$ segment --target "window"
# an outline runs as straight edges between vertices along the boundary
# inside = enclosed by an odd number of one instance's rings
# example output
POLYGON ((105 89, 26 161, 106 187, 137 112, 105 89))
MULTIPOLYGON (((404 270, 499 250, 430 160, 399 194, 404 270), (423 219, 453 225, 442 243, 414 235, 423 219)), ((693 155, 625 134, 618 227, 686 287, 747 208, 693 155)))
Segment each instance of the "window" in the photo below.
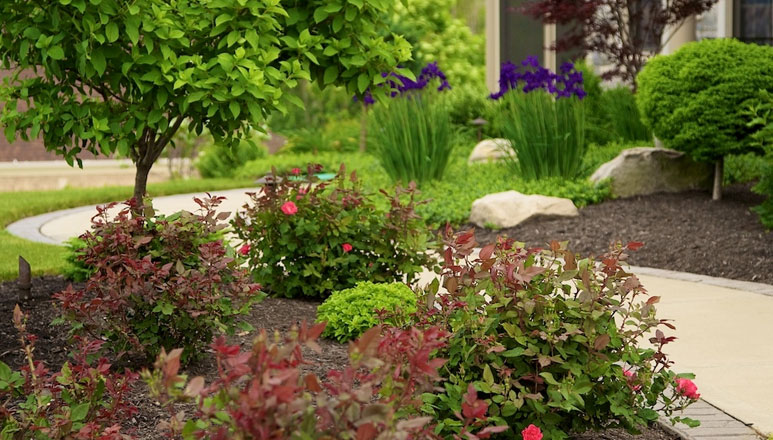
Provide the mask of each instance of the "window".
POLYGON ((773 45, 773 0, 738 0, 736 4, 737 21, 736 32, 736 36, 742 41, 773 45))

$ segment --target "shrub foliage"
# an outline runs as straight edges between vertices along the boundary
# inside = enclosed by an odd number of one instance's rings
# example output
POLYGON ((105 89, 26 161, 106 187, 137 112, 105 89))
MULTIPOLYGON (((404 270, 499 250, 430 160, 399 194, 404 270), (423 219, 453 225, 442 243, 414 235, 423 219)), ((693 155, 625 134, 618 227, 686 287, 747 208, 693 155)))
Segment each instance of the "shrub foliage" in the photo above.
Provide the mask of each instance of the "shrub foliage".
POLYGON ((637 102, 645 124, 669 147, 688 153, 697 160, 714 162, 727 155, 761 150, 751 142, 750 135, 754 130, 746 125, 748 120, 744 113, 751 101, 758 96, 760 89, 773 91, 773 47, 745 43, 730 39, 715 39, 687 44, 675 53, 667 56, 658 56, 649 61, 638 77, 637 102))
MULTIPOLYGON (((543 428, 549 439, 565 439, 568 433, 619 426, 631 430, 658 419, 657 407, 668 415, 692 402, 691 398, 675 390, 676 374, 669 369, 671 363, 662 348, 676 338, 663 334, 659 327, 674 328, 668 321, 655 316, 656 297, 649 297, 637 278, 621 269, 626 253, 640 247, 640 242, 617 246, 599 262, 578 258, 555 241, 549 251, 523 248, 511 240, 503 239, 484 247, 477 258, 471 257, 476 244, 471 231, 454 236, 447 230, 443 273, 448 294, 436 295, 437 283, 429 289, 426 309, 417 314, 419 324, 438 325, 453 332, 448 345, 439 355, 448 358, 443 393, 425 395, 425 411, 437 419, 440 430, 450 433, 459 426, 452 414, 460 410, 461 396, 472 383, 488 403, 491 424, 508 424, 516 432, 533 423, 543 428), (640 346, 639 340, 650 335, 653 349, 640 346)), ((692 420, 673 417, 677 421, 695 424, 692 420)))
POLYGON ((385 323, 394 325, 402 321, 401 317, 414 313, 416 309, 416 294, 406 285, 401 283, 379 284, 368 282, 360 282, 353 288, 335 292, 317 308, 317 322, 326 322, 326 326, 322 336, 334 339, 343 342, 357 338, 365 331, 373 327, 379 323, 379 311, 386 311, 390 316, 385 323))
POLYGON ((414 185, 406 189, 397 188, 393 195, 383 192, 387 199, 388 209, 376 204, 373 195, 362 191, 356 173, 346 174, 343 165, 335 178, 327 183, 315 183, 313 175, 316 168, 309 165, 305 181, 297 177, 280 179, 276 185, 266 186, 262 194, 251 194, 252 201, 233 221, 236 234, 246 244, 242 248, 249 259, 249 267, 255 278, 273 294, 288 297, 324 297, 335 291, 353 287, 359 280, 370 280, 374 282, 411 281, 422 268, 431 265, 432 259, 426 253, 429 235, 423 221, 414 211, 416 206, 414 185))
POLYGON ((112 220, 108 212, 116 203, 98 208, 98 213, 92 220, 92 230, 81 236, 86 245, 80 258, 81 263, 95 270, 84 287, 76 290, 72 286, 54 296, 60 301, 64 318, 72 323, 74 331, 87 333, 104 339, 109 347, 120 353, 132 351, 152 360, 163 348, 184 347, 183 358, 185 362, 197 357, 212 340, 215 333, 222 331, 233 332, 237 326, 236 317, 248 311, 250 305, 260 298, 259 286, 249 282, 249 272, 239 267, 241 263, 223 243, 220 232, 226 225, 221 223, 229 214, 216 212, 216 207, 223 201, 222 196, 196 201, 202 208, 199 214, 181 212, 167 217, 154 215, 146 208, 147 215, 130 215, 130 210, 136 208, 132 199, 112 220))
POLYGON ((13 319, 27 364, 17 371, 0 361, 0 438, 7 440, 56 440, 67 439, 90 440, 125 440, 133 438, 121 432, 121 423, 137 413, 137 409, 128 400, 129 385, 139 376, 130 372, 120 373, 110 372, 111 366, 105 358, 93 359, 103 342, 81 340, 72 360, 64 363, 59 372, 53 373, 41 362, 35 360, 33 356, 35 337, 26 331, 26 317, 17 305, 14 310, 13 319))
MULTIPOLYGON (((313 374, 302 374, 301 367, 304 363, 301 347, 320 350, 315 340, 323 330, 324 323, 307 329, 305 323, 300 329, 295 328, 283 338, 269 338, 265 331, 261 331, 250 352, 242 352, 238 346, 229 346, 221 337, 213 345, 220 366, 217 378, 207 387, 202 377, 193 378, 187 385, 185 378, 178 375, 180 350, 160 355, 154 371, 143 373, 152 393, 163 401, 173 415, 176 411, 170 403, 193 399, 198 411, 193 419, 185 420, 183 412, 175 414, 166 425, 171 433, 181 433, 184 439, 208 438, 214 440, 241 438, 286 440, 293 439, 437 439, 430 418, 419 415, 420 393, 431 390, 439 377, 437 370, 445 361, 431 355, 445 344, 448 334, 437 328, 418 329, 372 328, 350 347, 350 365, 343 369, 330 371, 323 383, 313 374)), ((477 430, 478 438, 484 439, 506 427, 478 428, 486 419, 486 404, 478 399, 474 390, 469 395, 460 423, 467 434, 477 430)))

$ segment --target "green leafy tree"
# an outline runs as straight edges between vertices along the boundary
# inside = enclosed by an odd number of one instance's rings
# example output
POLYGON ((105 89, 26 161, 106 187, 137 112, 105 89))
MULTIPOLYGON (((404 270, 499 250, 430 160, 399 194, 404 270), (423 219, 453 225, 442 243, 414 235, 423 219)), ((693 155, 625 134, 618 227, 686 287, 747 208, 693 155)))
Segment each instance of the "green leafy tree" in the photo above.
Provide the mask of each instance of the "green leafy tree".
POLYGON ((396 34, 387 40, 381 34, 384 17, 390 16, 392 0, 141 0, 5 0, 0 3, 0 61, 10 73, 0 90, 0 121, 9 140, 35 138, 42 134, 46 148, 63 156, 69 164, 81 163, 77 156, 84 151, 106 155, 117 152, 132 159, 137 167, 134 195, 140 201, 145 192, 148 172, 186 119, 190 130, 199 133, 206 127, 218 142, 232 145, 251 129, 258 128, 272 111, 286 112, 288 104, 302 105, 294 94, 283 93, 303 79, 346 86, 350 93, 360 93, 383 79, 380 74, 411 58, 409 43, 396 34))

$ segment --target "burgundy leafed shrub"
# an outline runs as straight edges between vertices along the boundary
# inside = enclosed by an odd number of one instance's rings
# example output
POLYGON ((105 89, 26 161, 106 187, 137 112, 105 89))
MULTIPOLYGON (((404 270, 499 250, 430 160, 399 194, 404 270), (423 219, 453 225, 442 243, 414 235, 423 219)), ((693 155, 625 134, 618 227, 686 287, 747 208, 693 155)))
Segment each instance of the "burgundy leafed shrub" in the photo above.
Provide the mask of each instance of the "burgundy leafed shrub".
POLYGON ((417 326, 439 326, 453 333, 439 355, 449 360, 440 371, 446 379, 443 392, 425 395, 424 412, 435 418, 441 433, 448 435, 457 434, 460 426, 454 414, 464 409, 466 392, 473 386, 488 405, 488 424, 509 426, 515 431, 527 430, 534 423, 549 439, 565 439, 570 433, 619 427, 633 431, 658 419, 660 411, 672 420, 694 426, 697 422, 676 414, 698 398, 697 388, 688 374, 678 375, 670 369, 672 363, 662 349, 676 337, 666 335, 661 329, 674 329, 670 321, 656 317, 658 297, 649 295, 636 276, 622 268, 628 253, 639 248, 641 243, 618 244, 598 260, 578 257, 559 243, 553 242, 549 249, 526 248, 510 239, 500 238, 496 243, 484 246, 476 256, 477 245, 472 231, 455 235, 447 228, 443 275, 448 293, 439 293, 437 284, 430 287, 415 320, 417 326), (642 344, 648 338, 652 346, 642 344))
MULTIPOLYGON (((311 439, 436 439, 430 417, 419 417, 420 395, 426 391, 433 391, 439 377, 437 370, 445 361, 434 356, 439 349, 445 346, 448 333, 432 326, 423 330, 374 327, 350 346, 350 365, 341 371, 331 371, 323 382, 313 374, 303 373, 302 346, 320 350, 314 340, 323 332, 324 323, 308 328, 305 324, 299 329, 294 329, 282 339, 277 335, 270 339, 264 330, 256 339, 250 352, 242 352, 238 346, 228 346, 222 338, 212 344, 217 354, 218 378, 208 386, 200 376, 188 382, 178 375, 180 350, 161 355, 153 372, 142 372, 152 392, 167 404, 183 400, 195 400, 198 410, 195 419, 185 420, 182 414, 175 415, 164 426, 174 433, 181 433, 184 439, 206 438, 216 440, 247 438, 258 440, 311 439)), ((472 408, 459 415, 465 428, 473 432, 486 417, 485 404, 470 394, 467 404, 472 408)), ((496 427, 478 431, 477 437, 482 439, 508 428, 496 427)))
POLYGON ((16 305, 13 318, 24 351, 27 364, 18 371, 14 371, 7 365, 0 361, 0 437, 9 440, 122 440, 133 438, 121 432, 121 424, 136 414, 137 409, 126 400, 129 385, 139 376, 127 370, 124 374, 109 371, 111 366, 105 358, 99 358, 96 363, 88 361, 99 351, 102 342, 79 340, 79 348, 74 354, 72 362, 66 362, 58 373, 53 373, 40 362, 34 359, 33 354, 36 337, 26 332, 26 317, 16 305))
POLYGON ((131 215, 135 204, 132 200, 111 220, 107 211, 116 204, 98 208, 98 213, 92 220, 92 230, 80 237, 86 245, 80 258, 84 265, 93 268, 93 273, 82 290, 70 288, 54 296, 60 301, 64 317, 71 322, 76 333, 84 333, 104 339, 108 347, 121 354, 130 351, 143 356, 148 360, 154 359, 163 348, 183 347, 182 360, 187 362, 200 355, 216 334, 222 331, 232 333, 237 327, 237 316, 248 312, 250 304, 261 298, 258 285, 251 283, 248 272, 242 268, 234 251, 223 244, 222 233, 228 213, 217 213, 216 208, 224 198, 216 197, 196 201, 201 207, 201 213, 180 212, 170 216, 155 216, 146 209, 147 215, 131 215))

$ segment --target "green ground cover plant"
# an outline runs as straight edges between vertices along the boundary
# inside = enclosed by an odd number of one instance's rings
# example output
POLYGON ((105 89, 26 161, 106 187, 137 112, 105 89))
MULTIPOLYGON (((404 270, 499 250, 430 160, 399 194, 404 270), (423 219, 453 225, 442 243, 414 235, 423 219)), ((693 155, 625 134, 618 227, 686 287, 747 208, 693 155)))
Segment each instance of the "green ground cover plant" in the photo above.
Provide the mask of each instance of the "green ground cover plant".
POLYGON ((678 375, 669 368, 671 364, 662 349, 674 340, 660 329, 674 329, 670 321, 657 318, 655 305, 660 298, 649 296, 637 278, 622 269, 627 254, 641 247, 641 243, 617 244, 598 261, 581 259, 557 242, 551 243, 549 250, 527 249, 508 238, 482 248, 477 259, 470 256, 476 245, 472 231, 454 234, 448 228, 445 232, 444 285, 449 294, 438 294, 438 282, 428 287, 426 297, 419 300, 420 311, 414 316, 417 325, 439 326, 451 334, 448 345, 437 355, 449 360, 442 370, 444 391, 424 395, 424 411, 438 421, 439 432, 450 434, 460 426, 452 414, 459 411, 463 393, 473 385, 489 405, 490 422, 494 425, 508 425, 515 433, 534 423, 552 440, 566 439, 569 433, 618 427, 632 431, 658 419, 660 410, 674 421, 694 426, 698 423, 675 413, 700 397, 688 374, 678 375), (653 348, 639 345, 643 337, 649 337, 653 348))
POLYGON ((79 237, 86 244, 77 262, 92 272, 84 287, 76 289, 71 286, 54 295, 62 311, 62 321, 69 322, 74 334, 86 334, 105 341, 106 346, 120 356, 129 353, 139 356, 139 360, 152 361, 162 349, 183 348, 182 361, 186 364, 200 357, 214 335, 224 332, 231 334, 238 328, 250 329, 239 322, 239 316, 248 312, 251 305, 262 298, 259 285, 252 283, 235 251, 223 243, 223 229, 228 225, 221 222, 229 215, 215 212, 223 197, 194 199, 201 208, 198 214, 183 211, 169 216, 155 215, 146 201, 143 214, 138 214, 133 198, 113 219, 107 213, 115 204, 100 207, 92 223, 92 229, 79 237))
POLYGON ((391 325, 399 325, 406 316, 416 312, 416 294, 404 283, 375 283, 364 281, 349 289, 334 292, 317 308, 317 322, 325 322, 326 326, 321 336, 343 342, 358 338, 366 331, 382 322, 391 325), (385 321, 378 319, 381 311, 387 312, 389 317, 385 321))
MULTIPOLYGON (((232 222, 237 237, 243 244, 241 251, 247 256, 249 268, 255 280, 263 285, 273 295, 287 297, 310 297, 325 298, 332 292, 353 287, 358 281, 367 280, 375 282, 412 281, 423 268, 432 266, 434 260, 426 253, 430 242, 429 232, 423 220, 414 211, 418 203, 415 185, 377 194, 363 190, 356 172, 347 173, 343 165, 331 182, 317 184, 313 176, 317 169, 310 165, 307 169, 307 180, 295 180, 286 175, 275 185, 265 187, 264 195, 251 194, 251 200, 232 222), (384 197, 386 204, 376 205, 376 197, 384 197)), ((297 169, 294 174, 301 175, 301 170, 297 169)))
POLYGON ((762 149, 752 139, 753 128, 748 126, 749 118, 746 113, 748 108, 757 98, 762 90, 773 92, 773 47, 745 43, 732 39, 713 39, 687 44, 671 55, 653 57, 642 70, 637 79, 638 85, 637 102, 645 123, 666 146, 686 153, 696 160, 716 163, 714 199, 721 198, 721 185, 723 178, 723 160, 724 156, 748 153, 762 153, 762 149))
MULTIPOLYGON (((0 192, 0 226, 4 227, 16 220, 57 210, 77 207, 90 204, 105 203, 126 199, 132 195, 132 187, 105 187, 101 188, 72 188, 54 191, 0 192)), ((0 231, 0 280, 15 279, 18 275, 18 256, 20 255, 30 262, 34 276, 62 273, 66 266, 66 251, 64 247, 33 242, 13 236, 4 229, 0 231)), ((232 179, 206 179, 178 180, 148 185, 148 193, 154 196, 170 195, 190 192, 213 191, 254 186, 251 178, 234 178, 232 179)))

